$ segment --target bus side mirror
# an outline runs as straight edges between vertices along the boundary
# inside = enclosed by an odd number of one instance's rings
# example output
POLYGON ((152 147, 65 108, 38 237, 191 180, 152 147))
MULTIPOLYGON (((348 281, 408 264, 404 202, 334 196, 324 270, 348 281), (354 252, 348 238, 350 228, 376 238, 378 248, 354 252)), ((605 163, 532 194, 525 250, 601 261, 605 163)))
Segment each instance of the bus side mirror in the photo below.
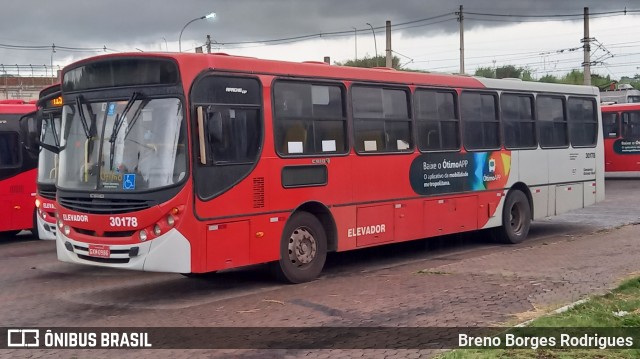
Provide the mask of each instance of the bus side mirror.
MULTIPOLYGON (((26 149, 31 153, 37 156, 41 147, 56 154, 60 152, 60 146, 48 144, 41 141, 43 132, 43 125, 45 122, 43 119, 42 111, 40 110, 29 114, 22 116, 19 123, 20 125, 20 131, 24 142, 23 143, 26 149)), ((53 122, 48 126, 56 126, 53 122)))
POLYGON ((33 112, 28 114, 21 117, 19 123, 21 137, 23 140, 23 145, 28 151, 36 156, 38 155, 39 147, 40 126, 38 124, 37 117, 37 112, 33 112))

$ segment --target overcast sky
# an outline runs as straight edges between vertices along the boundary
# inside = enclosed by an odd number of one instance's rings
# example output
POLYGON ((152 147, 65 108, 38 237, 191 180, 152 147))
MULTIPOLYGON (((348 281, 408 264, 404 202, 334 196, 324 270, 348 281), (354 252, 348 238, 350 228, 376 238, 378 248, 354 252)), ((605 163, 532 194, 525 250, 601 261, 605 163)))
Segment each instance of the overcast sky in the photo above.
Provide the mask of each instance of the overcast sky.
POLYGON ((382 56, 385 48, 384 25, 386 19, 394 24, 393 49, 406 67, 442 72, 457 72, 459 67, 459 35, 455 12, 461 3, 465 8, 465 71, 472 74, 478 66, 489 67, 511 64, 531 68, 537 77, 547 74, 559 76, 573 68, 579 68, 582 61, 581 40, 583 36, 582 16, 564 17, 558 15, 581 14, 587 5, 593 15, 590 36, 598 41, 592 46, 593 60, 605 62, 594 67, 592 72, 617 78, 640 73, 640 51, 634 50, 640 43, 640 12, 621 14, 605 12, 640 9, 640 0, 307 0, 102 0, 2 0, 0 8, 0 65, 48 65, 63 66, 73 61, 106 52, 123 51, 178 51, 178 40, 181 29, 190 20, 214 11, 218 14, 214 21, 198 20, 189 25, 182 36, 182 49, 190 51, 204 43, 208 33, 216 43, 215 50, 233 54, 297 61, 322 60, 323 56, 330 56, 332 61, 342 61, 353 58, 356 53, 354 27, 357 31, 357 57, 376 54, 369 22, 376 29, 377 49, 382 56), (349 32, 340 36, 313 37, 303 41, 263 41, 341 31, 349 32), (479 15, 481 14, 514 15, 518 17, 479 15), (531 16, 544 15, 549 17, 521 17, 525 15, 531 16), (56 44, 55 54, 51 45, 56 44))

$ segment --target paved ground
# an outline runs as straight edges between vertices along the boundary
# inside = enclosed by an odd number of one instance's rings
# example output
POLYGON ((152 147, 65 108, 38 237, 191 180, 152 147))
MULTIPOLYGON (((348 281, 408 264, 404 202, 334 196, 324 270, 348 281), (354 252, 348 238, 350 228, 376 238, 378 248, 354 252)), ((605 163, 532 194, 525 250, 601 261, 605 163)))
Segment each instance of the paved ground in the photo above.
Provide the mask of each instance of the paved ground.
MULTIPOLYGON (((219 274, 204 280, 188 279, 178 275, 131 272, 71 265, 55 261, 54 242, 33 241, 27 236, 0 242, 0 318, 3 327, 39 326, 44 327, 74 326, 189 327, 261 326, 385 326, 398 327, 485 326, 517 323, 535 316, 541 312, 613 288, 620 279, 640 270, 639 251, 640 223, 640 180, 607 181, 607 200, 599 205, 535 223, 532 227, 529 241, 517 246, 499 246, 483 242, 479 234, 443 238, 331 255, 324 276, 315 282, 299 285, 282 285, 271 280, 265 268, 261 266, 219 274)), ((243 357, 247 358, 282 357, 369 357, 406 358, 432 356, 435 351, 425 350, 134 350, 69 350, 61 351, 33 350, 0 351, 1 357, 126 357, 243 357)))

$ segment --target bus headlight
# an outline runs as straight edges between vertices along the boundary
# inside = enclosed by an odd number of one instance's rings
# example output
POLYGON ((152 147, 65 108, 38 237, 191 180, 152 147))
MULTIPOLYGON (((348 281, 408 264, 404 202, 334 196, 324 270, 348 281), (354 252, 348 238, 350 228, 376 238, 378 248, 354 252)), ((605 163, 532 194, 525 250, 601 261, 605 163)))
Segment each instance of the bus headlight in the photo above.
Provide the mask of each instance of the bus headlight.
POLYGON ((63 228, 64 234, 68 236, 70 233, 70 227, 68 225, 64 225, 64 230, 63 228))
POLYGON ((159 225, 157 224, 155 225, 153 230, 155 235, 158 236, 161 234, 161 229, 159 225))
POLYGON ((168 226, 173 227, 175 223, 175 219, 174 218, 170 213, 167 217, 167 222, 168 226))
POLYGON ((35 202, 35 206, 38 208, 40 208, 41 204, 41 201, 38 199, 36 199, 35 202))
POLYGON ((143 242, 147 240, 147 234, 145 230, 141 230, 139 233, 139 237, 140 241, 144 241, 143 242))
POLYGON ((60 219, 58 219, 57 222, 59 228, 62 229, 64 225, 63 221, 60 219))

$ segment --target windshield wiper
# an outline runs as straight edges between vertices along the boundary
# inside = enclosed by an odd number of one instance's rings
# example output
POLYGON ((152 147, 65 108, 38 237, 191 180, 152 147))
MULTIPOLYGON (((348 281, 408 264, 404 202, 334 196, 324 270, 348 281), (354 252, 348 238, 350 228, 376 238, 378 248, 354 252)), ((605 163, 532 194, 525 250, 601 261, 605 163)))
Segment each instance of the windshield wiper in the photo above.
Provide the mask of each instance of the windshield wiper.
POLYGON ((77 106, 83 129, 88 140, 89 139, 91 138, 89 127, 82 107, 81 96, 76 97, 76 106, 77 106))
POLYGON ((113 171, 113 166, 115 147, 115 143, 118 134, 121 128, 125 118, 128 113, 139 96, 139 92, 133 92, 133 93, 121 114, 116 114, 113 126, 111 135, 109 140, 110 144, 110 163, 109 168, 113 171))

